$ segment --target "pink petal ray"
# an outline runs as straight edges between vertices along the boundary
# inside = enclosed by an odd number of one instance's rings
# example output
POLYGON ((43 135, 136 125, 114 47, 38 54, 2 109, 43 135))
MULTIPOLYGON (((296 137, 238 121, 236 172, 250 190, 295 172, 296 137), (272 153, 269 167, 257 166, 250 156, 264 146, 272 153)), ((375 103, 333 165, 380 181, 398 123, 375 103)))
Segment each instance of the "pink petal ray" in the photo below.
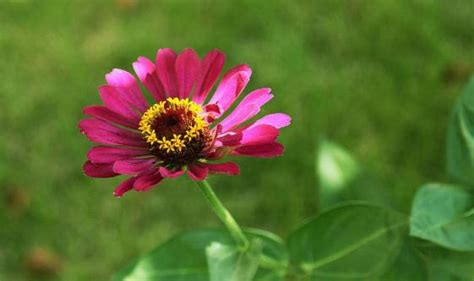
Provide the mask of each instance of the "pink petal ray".
POLYGON ((177 84, 175 70, 175 64, 177 57, 176 53, 172 50, 168 48, 158 50, 156 58, 156 64, 158 77, 159 77, 164 89, 165 93, 167 97, 177 97, 178 95, 177 84))
POLYGON ((237 146, 242 143, 241 142, 243 136, 242 132, 229 132, 218 136, 216 142, 215 146, 219 147, 222 146, 237 146))
POLYGON ((128 119, 132 122, 138 123, 142 115, 134 106, 129 100, 126 95, 123 91, 118 90, 118 88, 112 86, 107 85, 99 87, 99 92, 100 96, 106 107, 128 119))
POLYGON ((263 88, 253 91, 246 96, 244 98, 234 110, 233 112, 220 122, 223 132, 226 132, 230 130, 244 122, 252 118, 260 112, 261 107, 274 97, 271 94, 271 88, 263 88))
POLYGON ((148 145, 146 143, 138 133, 132 132, 124 129, 118 128, 112 125, 107 122, 97 119, 91 118, 93 119, 85 119, 79 122, 79 127, 82 133, 86 135, 90 141, 104 144, 119 145, 131 146, 136 147, 145 147, 148 145))
POLYGON ((166 95, 164 91, 163 86, 156 72, 156 65, 146 57, 139 57, 136 62, 133 63, 133 67, 137 75, 146 88, 151 94, 155 101, 158 102, 166 99, 166 95))
POLYGON ((106 146, 97 146, 90 149, 87 155, 87 157, 91 162, 96 163, 111 163, 116 161, 121 160, 142 156, 148 155, 149 151, 146 149, 133 149, 116 147, 106 146))
POLYGON ((189 166, 188 164, 188 174, 191 179, 195 181, 201 181, 205 179, 209 171, 209 169, 208 168, 204 166, 202 167, 198 165, 194 164, 190 164, 189 166))
POLYGON ((185 171, 184 169, 178 170, 170 170, 165 167, 162 167, 162 165, 159 169, 160 174, 164 177, 167 178, 175 178, 181 176, 185 173, 185 171))
POLYGON ((255 157, 268 158, 279 156, 283 154, 284 148, 280 143, 274 142, 269 144, 252 145, 244 146, 236 148, 232 153, 232 155, 238 155, 255 157))
POLYGON ((118 175, 117 173, 113 172, 112 165, 112 164, 93 163, 89 161, 86 161, 83 166, 83 170, 86 175, 90 177, 99 178, 105 178, 114 177, 118 175))
POLYGON ((120 69, 115 68, 110 73, 106 75, 106 80, 109 85, 117 88, 121 91, 123 91, 123 94, 130 103, 143 113, 149 106, 142 93, 141 92, 139 87, 136 81, 134 76, 128 72, 120 69))
POLYGON ((253 117, 258 113, 259 109, 258 105, 252 104, 247 105, 247 106, 240 109, 238 111, 234 110, 232 113, 219 123, 222 127, 222 131, 225 133, 231 130, 236 126, 247 120, 251 119, 253 117))
POLYGON ((195 89, 193 97, 193 101, 201 105, 205 100, 211 89, 218 78, 222 70, 223 66, 225 62, 225 55, 221 52, 216 49, 208 53, 204 58, 201 64, 196 82, 195 89))
POLYGON ((272 126, 268 125, 259 125, 254 127, 248 128, 242 131, 242 138, 240 141, 241 144, 246 145, 259 145, 264 144, 273 143, 279 135, 279 130, 272 126))
POLYGON ((202 164, 202 166, 207 167, 209 171, 209 173, 214 174, 219 174, 236 175, 240 174, 240 169, 238 165, 236 163, 232 162, 226 162, 224 163, 208 163, 202 164))
POLYGON ((155 169, 150 172, 147 172, 141 175, 137 176, 136 180, 133 187, 136 191, 146 191, 150 189, 154 186, 156 185, 163 180, 163 178, 158 169, 155 169))
POLYGON ((227 72, 224 76, 217 89, 215 93, 211 99, 208 104, 217 104, 220 108, 221 114, 226 111, 239 96, 246 86, 250 79, 252 72, 250 68, 246 65, 240 65, 233 68, 227 72))
POLYGON ((141 173, 149 169, 154 165, 155 159, 127 159, 123 160, 119 160, 113 163, 113 170, 114 172, 119 174, 136 175, 141 173))
POLYGON ((102 120, 119 125, 130 128, 136 129, 138 126, 138 122, 134 122, 127 118, 126 118, 118 113, 115 112, 104 106, 101 106, 95 105, 93 106, 88 106, 84 108, 83 113, 102 120))
POLYGON ((260 125, 269 125, 274 127, 278 129, 288 126, 291 124, 291 118, 289 115, 282 113, 272 113, 274 114, 269 114, 259 119, 252 124, 251 123, 250 127, 254 127, 260 125))
POLYGON ((182 51, 178 56, 176 60, 175 70, 177 79, 178 89, 178 97, 181 99, 188 98, 190 95, 197 76, 200 64, 200 60, 198 56, 194 50, 189 48, 182 51))
POLYGON ((118 197, 122 197, 124 193, 128 192, 129 191, 133 188, 134 183, 136 179, 136 178, 132 177, 134 178, 130 178, 120 183, 116 188, 113 194, 114 196, 118 197))

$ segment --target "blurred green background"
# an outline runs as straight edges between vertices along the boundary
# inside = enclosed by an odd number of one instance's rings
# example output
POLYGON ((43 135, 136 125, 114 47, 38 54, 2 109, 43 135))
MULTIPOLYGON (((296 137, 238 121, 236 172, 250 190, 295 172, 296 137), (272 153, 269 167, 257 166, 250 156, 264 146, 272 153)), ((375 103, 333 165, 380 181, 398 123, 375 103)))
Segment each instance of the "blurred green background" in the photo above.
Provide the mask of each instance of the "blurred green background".
POLYGON ((96 88, 104 82, 104 75, 114 67, 132 71, 131 64, 140 54, 154 58, 157 48, 170 47, 178 50, 192 46, 202 56, 212 48, 219 48, 227 54, 226 69, 236 64, 249 63, 254 73, 248 89, 266 86, 273 88, 275 99, 265 107, 265 112, 288 112, 293 118, 293 125, 282 132, 281 141, 286 147, 285 156, 274 159, 238 159, 242 169, 239 177, 214 176, 210 180, 218 194, 242 225, 262 228, 284 236, 304 219, 317 213, 317 181, 314 170, 315 153, 319 139, 324 136, 351 150, 358 159, 388 183, 394 208, 408 213, 412 196, 421 183, 445 179, 445 132, 453 103, 474 65, 474 31, 473 2, 468 0, 416 1, 383 0, 309 1, 149 1, 128 0, 102 1, 4 1, 0 2, 0 197, 0 280, 106 280, 132 258, 151 249, 174 234, 185 230, 219 224, 194 184, 188 178, 169 181, 145 194, 132 192, 120 199, 113 198, 112 192, 119 179, 100 180, 87 178, 82 174, 81 167, 90 144, 77 128, 84 106, 100 102, 96 88))

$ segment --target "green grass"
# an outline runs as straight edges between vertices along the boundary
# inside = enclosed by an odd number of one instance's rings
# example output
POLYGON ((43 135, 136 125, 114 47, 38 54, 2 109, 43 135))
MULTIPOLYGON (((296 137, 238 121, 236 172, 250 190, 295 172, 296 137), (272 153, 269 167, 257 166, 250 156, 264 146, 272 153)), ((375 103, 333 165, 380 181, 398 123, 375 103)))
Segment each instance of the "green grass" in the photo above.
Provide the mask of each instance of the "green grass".
POLYGON ((285 157, 273 159, 237 159, 243 169, 239 177, 214 176, 211 181, 221 198, 242 225, 266 229, 285 236, 301 221, 317 212, 317 182, 314 172, 314 153, 319 139, 324 136, 347 147, 367 166, 380 175, 391 186, 395 208, 407 212, 414 192, 424 182, 445 179, 444 151, 446 127, 452 105, 474 63, 474 24, 471 1, 400 1, 396 0, 306 1, 141 1, 136 5, 116 5, 127 1, 25 1, 0 2, 0 186, 5 194, 13 189, 24 191, 30 196, 29 203, 20 214, 13 212, 5 200, 0 200, 0 280, 36 280, 37 276, 26 273, 24 263, 29 251, 36 247, 51 249, 60 259, 62 267, 57 276, 43 280, 105 280, 131 258, 151 249, 174 234, 184 230, 219 224, 194 185, 189 179, 169 181, 148 193, 129 193, 120 200, 111 196, 118 179, 104 180, 89 179, 82 174, 81 167, 90 144, 77 130, 83 106, 99 102, 96 87, 104 82, 103 75, 115 67, 131 70, 131 63, 140 55, 154 57, 157 48, 171 47, 177 50, 192 46, 202 55, 216 46, 227 54, 226 68, 239 63, 248 63, 255 71, 248 89, 271 86, 276 97, 263 111, 268 112, 284 111, 293 116, 293 125, 282 132, 281 140, 286 146, 285 157))

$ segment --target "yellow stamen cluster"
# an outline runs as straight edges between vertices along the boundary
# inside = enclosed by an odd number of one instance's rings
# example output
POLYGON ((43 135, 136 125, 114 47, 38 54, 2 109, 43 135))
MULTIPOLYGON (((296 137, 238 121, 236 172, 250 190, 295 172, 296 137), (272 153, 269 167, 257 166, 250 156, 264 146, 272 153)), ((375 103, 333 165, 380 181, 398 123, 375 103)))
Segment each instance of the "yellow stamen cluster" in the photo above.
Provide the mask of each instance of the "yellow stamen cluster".
POLYGON ((148 144, 157 145, 158 148, 168 153, 173 152, 181 152, 189 142, 199 137, 207 127, 207 124, 200 115, 202 112, 202 108, 197 104, 187 99, 169 98, 165 101, 162 101, 151 106, 143 115, 139 123, 139 129, 148 144), (172 138, 163 136, 159 138, 160 133, 155 131, 153 127, 155 120, 170 111, 181 111, 185 114, 190 112, 192 116, 188 127, 183 134, 173 134, 172 138))

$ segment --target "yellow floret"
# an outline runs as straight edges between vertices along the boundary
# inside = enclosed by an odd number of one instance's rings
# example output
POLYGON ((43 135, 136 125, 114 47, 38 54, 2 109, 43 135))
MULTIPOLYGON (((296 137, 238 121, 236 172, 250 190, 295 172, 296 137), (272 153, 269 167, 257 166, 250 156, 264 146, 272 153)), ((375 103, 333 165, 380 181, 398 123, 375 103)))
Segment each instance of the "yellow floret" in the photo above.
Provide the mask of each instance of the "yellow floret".
POLYGON ((166 153, 175 152, 181 152, 187 145, 201 134, 207 127, 206 121, 200 116, 203 111, 199 105, 188 99, 169 98, 165 101, 162 101, 153 105, 143 114, 139 123, 139 130, 142 134, 146 142, 152 145, 157 144, 159 149, 168 152, 166 153), (193 116, 192 120, 194 124, 187 129, 184 135, 178 134, 173 134, 173 138, 169 139, 163 136, 161 139, 158 139, 158 133, 152 128, 154 120, 170 109, 177 110, 182 110, 193 113, 193 116))

